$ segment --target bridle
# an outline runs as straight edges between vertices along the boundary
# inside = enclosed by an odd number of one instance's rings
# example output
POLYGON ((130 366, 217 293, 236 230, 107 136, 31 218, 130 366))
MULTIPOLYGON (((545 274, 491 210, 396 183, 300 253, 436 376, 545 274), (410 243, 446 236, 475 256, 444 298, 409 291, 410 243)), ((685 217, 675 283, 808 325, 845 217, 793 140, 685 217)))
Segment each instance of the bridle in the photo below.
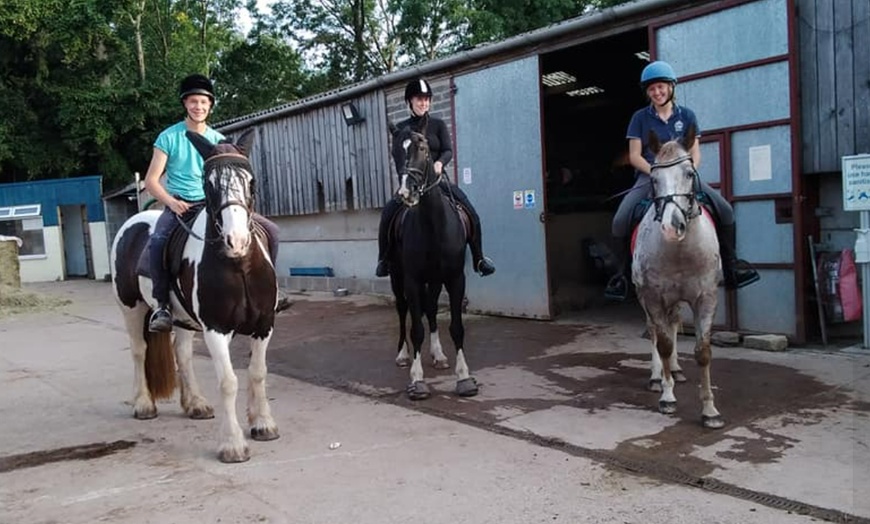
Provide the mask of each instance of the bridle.
MULTIPOLYGON (((206 191, 205 208, 214 225, 217 235, 213 237, 203 237, 194 232, 181 218, 177 216, 179 224, 183 227, 190 236, 207 243, 216 243, 222 241, 224 234, 222 222, 219 218, 222 211, 228 207, 237 206, 242 207, 247 213, 247 227, 250 232, 253 221, 254 193, 253 180, 249 189, 249 202, 236 199, 220 199, 219 205, 214 205, 214 198, 209 198, 210 193, 213 197, 215 192, 209 191, 208 182, 208 177, 202 176, 206 191)), ((229 152, 210 156, 205 162, 203 170, 206 174, 210 169, 215 169, 221 166, 237 166, 251 173, 251 167, 247 157, 239 153, 229 152)), ((228 194, 224 185, 218 181, 217 188, 223 197, 228 194)), ((237 171, 233 170, 230 177, 238 177, 237 171)))
MULTIPOLYGON (((699 174, 692 163, 691 170, 693 179, 692 186, 693 190, 688 193, 676 193, 660 196, 654 196, 653 201, 655 208, 655 212, 654 221, 661 222, 664 210, 668 203, 672 203, 683 215, 687 221, 701 215, 701 209, 696 197, 700 184, 699 174), (684 208, 677 203, 674 199, 681 197, 686 198, 689 204, 688 209, 684 208)), ((655 170, 675 166, 686 161, 692 162, 691 155, 686 154, 669 161, 651 164, 650 173, 655 170)))
POLYGON ((439 174, 430 184, 424 184, 429 179, 432 168, 432 164, 428 144, 424 135, 420 140, 427 143, 423 165, 426 166, 422 169, 414 167, 409 167, 410 159, 406 156, 403 174, 412 176, 418 184, 418 186, 415 191, 418 196, 422 196, 440 183, 443 174, 439 174))

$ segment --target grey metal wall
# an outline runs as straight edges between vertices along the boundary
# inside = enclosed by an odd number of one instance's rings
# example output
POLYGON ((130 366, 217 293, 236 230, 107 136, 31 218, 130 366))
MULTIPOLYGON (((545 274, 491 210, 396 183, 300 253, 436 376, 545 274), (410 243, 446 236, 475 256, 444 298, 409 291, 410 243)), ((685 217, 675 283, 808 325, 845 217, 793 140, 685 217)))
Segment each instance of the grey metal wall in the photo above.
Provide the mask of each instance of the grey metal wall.
POLYGON ((870 152, 870 0, 795 0, 797 9, 801 98, 802 169, 803 173, 838 172, 841 168, 840 156, 870 152))
POLYGON ((757 0, 659 28, 656 32, 657 57, 669 61, 680 75, 702 75, 678 84, 678 99, 696 112, 703 135, 715 141, 705 146, 701 170, 706 171, 709 166, 718 171, 715 181, 723 183, 726 197, 732 199, 736 222, 738 255, 760 266, 761 281, 735 292, 736 325, 739 329, 797 335, 799 330, 795 306, 795 225, 776 216, 775 198, 794 193, 793 180, 791 127, 782 123, 791 119, 788 53, 789 49, 787 0, 757 0), (749 158, 754 147, 769 150, 770 165, 753 167, 749 158))
POLYGON ((345 122, 339 105, 321 107, 255 124, 257 136, 251 155, 252 166, 258 177, 258 211, 267 216, 288 216, 376 208, 382 207, 391 193, 388 147, 388 132, 383 91, 375 91, 353 100, 366 121, 349 127, 345 122))

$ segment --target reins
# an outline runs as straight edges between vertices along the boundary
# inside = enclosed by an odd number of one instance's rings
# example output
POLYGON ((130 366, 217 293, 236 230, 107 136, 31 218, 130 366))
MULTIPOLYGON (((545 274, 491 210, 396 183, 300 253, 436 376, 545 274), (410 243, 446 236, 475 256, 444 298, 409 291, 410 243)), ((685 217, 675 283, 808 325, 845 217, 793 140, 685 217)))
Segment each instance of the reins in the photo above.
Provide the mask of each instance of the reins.
MULTIPOLYGON (((654 220, 661 223, 664 209, 668 203, 673 203, 688 221, 700 215, 701 211, 700 207, 697 203, 695 189, 698 185, 699 175, 692 164, 693 187, 693 191, 686 193, 677 193, 660 196, 653 196, 653 201, 655 208, 655 213, 654 220), (678 204, 674 199, 680 197, 687 198, 689 205, 688 211, 678 204)), ((691 156, 687 154, 666 162, 655 163, 651 165, 650 171, 676 166, 687 160, 692 162, 691 156)))

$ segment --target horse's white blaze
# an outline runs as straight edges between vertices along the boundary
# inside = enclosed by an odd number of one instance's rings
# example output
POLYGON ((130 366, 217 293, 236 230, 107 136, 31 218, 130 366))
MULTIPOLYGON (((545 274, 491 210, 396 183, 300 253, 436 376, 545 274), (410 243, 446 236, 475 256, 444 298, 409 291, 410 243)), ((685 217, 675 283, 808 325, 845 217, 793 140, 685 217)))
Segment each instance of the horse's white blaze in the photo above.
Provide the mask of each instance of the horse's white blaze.
POLYGON ((422 358, 419 352, 415 357, 411 366, 410 371, 410 375, 411 383, 413 383, 424 380, 424 376, 422 362, 422 358))
POLYGON ((222 230, 227 251, 227 255, 231 258, 239 258, 246 255, 250 246, 251 236, 248 226, 249 214, 242 206, 234 205, 225 208, 221 211, 222 223, 222 230))
POLYGON ((406 200, 410 198, 410 191, 407 184, 408 176, 407 174, 402 174, 400 182, 400 187, 398 193, 400 197, 406 200))
POLYGON ((457 353, 455 371, 456 376, 458 380, 462 380, 470 377, 469 369, 462 349, 458 349, 457 353))
POLYGON ((244 435, 238 422, 236 410, 236 400, 238 388, 238 380, 233 368, 229 352, 229 344, 232 338, 231 334, 221 334, 211 330, 203 330, 203 337, 208 349, 215 367, 222 404, 223 419, 221 425, 223 436, 219 448, 221 454, 237 458, 247 456, 248 452, 247 444, 244 435))
POLYGON ((443 351, 442 345, 440 341, 440 337, 437 328, 430 333, 430 354, 435 362, 442 362, 448 359, 447 358, 443 351))

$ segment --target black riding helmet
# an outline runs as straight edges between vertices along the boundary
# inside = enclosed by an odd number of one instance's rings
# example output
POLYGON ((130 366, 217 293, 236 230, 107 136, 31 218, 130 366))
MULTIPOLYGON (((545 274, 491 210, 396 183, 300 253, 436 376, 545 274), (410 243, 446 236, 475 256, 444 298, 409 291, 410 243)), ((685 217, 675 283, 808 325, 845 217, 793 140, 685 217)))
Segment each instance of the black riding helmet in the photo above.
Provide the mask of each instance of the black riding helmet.
POLYGON ((432 94, 431 86, 429 84, 425 79, 417 78, 408 83, 405 89, 405 101, 409 103, 414 96, 423 96, 431 98, 432 94))
POLYGON ((199 74, 192 74, 182 80, 179 88, 180 100, 183 102, 187 96, 198 94, 208 96, 213 106, 215 102, 214 90, 212 82, 206 76, 199 74))

